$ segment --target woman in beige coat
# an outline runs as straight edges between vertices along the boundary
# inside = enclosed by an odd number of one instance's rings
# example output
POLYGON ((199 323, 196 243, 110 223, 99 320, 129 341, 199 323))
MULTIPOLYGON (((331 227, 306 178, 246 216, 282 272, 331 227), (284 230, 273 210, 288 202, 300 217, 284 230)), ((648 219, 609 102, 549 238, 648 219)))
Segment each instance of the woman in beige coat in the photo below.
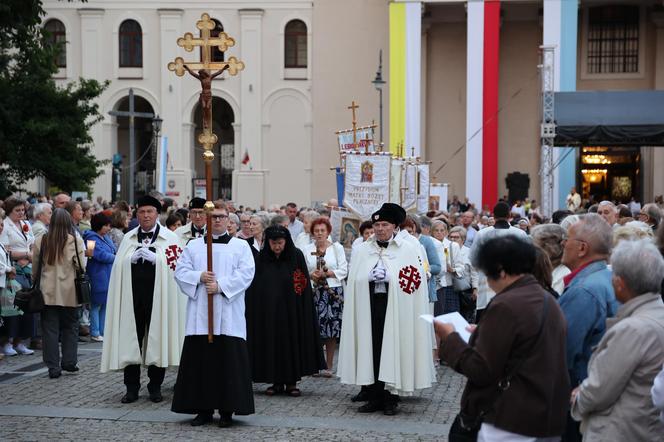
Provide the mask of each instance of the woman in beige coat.
POLYGON ((614 318, 607 319, 607 330, 591 356, 588 368, 588 376, 572 394, 572 416, 580 422, 584 441, 650 441, 661 440, 664 433, 664 423, 659 420, 659 412, 652 403, 650 392, 654 380, 664 363, 664 305, 659 291, 661 282, 664 277, 664 260, 651 241, 622 241, 613 252, 611 259, 615 296, 622 304, 614 318))
POLYGON ((82 240, 74 235, 72 220, 68 212, 63 209, 55 209, 48 232, 35 241, 34 261, 35 275, 39 272, 39 266, 43 266, 41 272, 40 287, 44 297, 44 308, 41 313, 41 319, 43 339, 43 359, 48 368, 50 378, 60 378, 61 370, 75 372, 79 370, 77 366, 78 322, 77 310, 78 306, 75 287, 76 270, 80 259, 81 265, 85 265, 85 250, 82 240), (62 360, 60 360, 60 351, 58 345, 59 336, 62 343, 62 360), (78 248, 78 261, 76 257, 76 248, 78 248))

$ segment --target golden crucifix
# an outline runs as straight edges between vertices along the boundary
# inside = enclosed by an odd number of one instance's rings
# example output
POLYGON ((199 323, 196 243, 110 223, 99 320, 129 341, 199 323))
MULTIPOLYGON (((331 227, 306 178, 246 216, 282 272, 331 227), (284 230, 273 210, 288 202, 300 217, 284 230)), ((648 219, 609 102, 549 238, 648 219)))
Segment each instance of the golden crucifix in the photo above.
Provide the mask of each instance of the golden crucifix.
MULTIPOLYGON (((222 52, 235 45, 235 40, 224 32, 220 32, 218 36, 211 36, 211 31, 215 29, 216 24, 207 13, 203 13, 200 20, 196 22, 196 27, 200 32, 200 37, 195 37, 189 31, 177 40, 177 45, 183 48, 188 52, 192 52, 195 47, 200 47, 202 60, 198 62, 187 62, 181 57, 176 57, 174 61, 168 64, 168 70, 181 77, 187 72, 201 82, 200 104, 202 109, 203 123, 203 131, 198 137, 198 141, 204 148, 203 158, 205 162, 206 192, 207 200, 205 204, 205 209, 207 213, 207 226, 206 231, 207 241, 207 267, 209 272, 213 272, 212 251, 212 245, 211 212, 215 209, 212 200, 212 162, 214 158, 213 148, 219 139, 212 131, 212 95, 211 88, 212 80, 227 70, 232 77, 245 68, 244 63, 233 56, 225 62, 218 62, 212 61, 212 49, 215 47, 222 52)), ((208 342, 213 343, 213 295, 208 293, 208 342)))
POLYGON ((360 106, 356 104, 354 100, 353 100, 351 105, 346 108, 352 110, 352 117, 353 143, 354 149, 358 149, 357 142, 357 126, 356 111, 359 107, 360 106))

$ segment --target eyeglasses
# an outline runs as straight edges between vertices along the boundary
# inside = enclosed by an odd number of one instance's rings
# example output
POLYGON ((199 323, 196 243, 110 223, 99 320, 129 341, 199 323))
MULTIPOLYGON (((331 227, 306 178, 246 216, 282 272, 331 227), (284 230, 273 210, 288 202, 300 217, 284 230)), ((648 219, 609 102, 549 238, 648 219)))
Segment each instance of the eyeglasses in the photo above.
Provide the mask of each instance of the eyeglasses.
POLYGON ((191 216, 194 217, 200 217, 205 215, 205 212, 202 210, 191 210, 190 213, 191 216))
POLYGON ((457 240, 461 239, 461 237, 456 235, 450 235, 449 234, 448 239, 453 240, 457 240))
POLYGON ((227 216, 229 215, 222 214, 220 215, 211 215, 211 218, 215 220, 221 220, 229 217, 227 216))

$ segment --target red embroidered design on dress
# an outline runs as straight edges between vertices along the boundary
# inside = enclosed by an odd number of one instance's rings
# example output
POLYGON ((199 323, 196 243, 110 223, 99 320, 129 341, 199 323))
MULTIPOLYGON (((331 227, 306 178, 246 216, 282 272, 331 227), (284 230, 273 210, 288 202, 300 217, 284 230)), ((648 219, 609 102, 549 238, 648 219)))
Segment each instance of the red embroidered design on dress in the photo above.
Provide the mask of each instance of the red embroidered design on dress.
POLYGON ((399 275, 399 283, 402 290, 407 294, 411 294, 415 292, 419 287, 422 281, 421 276, 419 272, 414 266, 410 265, 405 267, 400 270, 399 275))
POLYGON ((297 295, 302 295, 306 286, 308 282, 306 277, 304 273, 303 273, 301 269, 296 269, 293 274, 293 279, 294 289, 297 295))

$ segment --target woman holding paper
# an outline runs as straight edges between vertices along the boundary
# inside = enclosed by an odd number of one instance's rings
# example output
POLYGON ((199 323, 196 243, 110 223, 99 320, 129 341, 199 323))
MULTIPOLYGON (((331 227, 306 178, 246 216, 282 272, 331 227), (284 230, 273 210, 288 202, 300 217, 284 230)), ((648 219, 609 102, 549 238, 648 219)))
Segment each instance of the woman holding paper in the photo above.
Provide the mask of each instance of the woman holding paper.
POLYGON ((565 426, 569 386, 565 353, 565 320, 558 305, 531 274, 535 255, 535 248, 528 239, 512 236, 497 236, 489 234, 483 237, 472 257, 473 265, 487 276, 488 284, 497 294, 486 308, 481 322, 474 330, 467 344, 452 325, 436 320, 434 324, 437 334, 443 341, 441 356, 451 367, 468 378, 461 402, 461 410, 450 431, 450 440, 457 440, 474 432, 480 440, 559 440, 565 426))

